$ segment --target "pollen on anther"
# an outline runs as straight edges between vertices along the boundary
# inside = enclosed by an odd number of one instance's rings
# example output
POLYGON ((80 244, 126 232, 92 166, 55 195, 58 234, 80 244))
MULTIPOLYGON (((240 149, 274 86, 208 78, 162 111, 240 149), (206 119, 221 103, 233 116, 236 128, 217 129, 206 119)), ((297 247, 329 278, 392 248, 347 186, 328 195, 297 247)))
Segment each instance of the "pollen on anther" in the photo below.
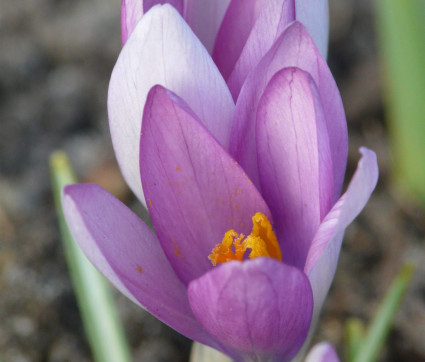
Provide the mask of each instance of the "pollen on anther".
POLYGON ((242 234, 239 234, 232 229, 227 231, 224 236, 222 242, 216 245, 208 257, 213 265, 214 267, 219 263, 223 263, 234 260, 243 261, 245 253, 250 248, 249 257, 250 259, 260 257, 271 257, 281 261, 282 259, 280 247, 269 220, 264 214, 257 212, 252 218, 253 225, 251 234, 246 237, 242 234))

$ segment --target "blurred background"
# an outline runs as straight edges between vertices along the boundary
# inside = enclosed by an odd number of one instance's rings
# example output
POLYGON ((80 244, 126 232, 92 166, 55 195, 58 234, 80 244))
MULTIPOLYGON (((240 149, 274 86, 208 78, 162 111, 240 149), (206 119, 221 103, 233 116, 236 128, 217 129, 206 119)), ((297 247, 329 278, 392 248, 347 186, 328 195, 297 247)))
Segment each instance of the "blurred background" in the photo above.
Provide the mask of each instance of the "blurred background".
MULTIPOLYGON (((67 152, 81 181, 100 184, 140 213, 141 207, 128 189, 121 177, 114 158, 107 122, 106 102, 109 77, 121 47, 120 32, 120 0, 0 0, 0 357, 4 362, 49 361, 91 361, 91 355, 84 333, 65 262, 51 194, 48 164, 49 155, 53 150, 61 149, 67 152)), ((398 314, 381 357, 382 361, 425 361, 425 212, 415 197, 408 197, 393 186, 394 152, 388 135, 389 123, 382 98, 387 92, 379 59, 373 2, 366 0, 330 0, 331 24, 329 64, 340 88, 348 119, 350 146, 347 180, 352 176, 359 158, 358 148, 363 145, 377 151, 380 169, 380 181, 367 207, 347 231, 335 280, 323 312, 316 340, 328 340, 336 345, 342 357, 344 322, 351 316, 369 322, 389 285, 404 261, 410 260, 417 264, 416 272, 398 314)), ((187 361, 191 342, 179 335, 117 293, 116 299, 133 351, 134 359, 138 361, 187 361)), ((424 160, 417 168, 425 169, 424 160)))

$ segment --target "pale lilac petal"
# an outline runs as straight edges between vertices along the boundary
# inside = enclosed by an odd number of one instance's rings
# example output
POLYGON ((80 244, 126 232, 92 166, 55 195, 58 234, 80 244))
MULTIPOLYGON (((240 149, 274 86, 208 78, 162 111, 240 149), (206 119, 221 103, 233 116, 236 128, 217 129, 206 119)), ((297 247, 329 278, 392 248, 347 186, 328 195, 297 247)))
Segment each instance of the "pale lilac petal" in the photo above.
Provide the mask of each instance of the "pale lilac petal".
MULTIPOLYGON (((240 55, 236 62, 232 62, 231 75, 231 83, 235 82, 242 85, 249 73, 258 63, 261 59, 271 47, 276 40, 289 23, 295 20, 295 5, 294 0, 276 0, 265 2, 259 15, 251 31, 242 51, 239 51, 240 55)), ((233 99, 237 99, 240 89, 232 89, 233 99)), ((226 49, 222 50, 220 48, 222 57, 226 60, 226 49)), ((225 79, 229 78, 227 74, 224 74, 222 69, 219 64, 219 68, 225 79)), ((223 43, 232 49, 233 43, 229 44, 223 43)))
POLYGON ((237 101, 235 112, 230 149, 232 156, 242 165, 253 182, 258 186, 258 176, 255 141, 255 129, 257 106, 266 86, 275 73, 285 67, 297 67, 310 73, 317 86, 326 121, 330 143, 333 164, 334 184, 334 202, 338 198, 344 178, 348 146, 346 122, 343 106, 339 92, 331 73, 325 61, 321 56, 308 33, 302 24, 295 22, 285 30, 273 46, 247 78, 237 101))
POLYGON ((333 346, 330 344, 326 342, 322 342, 317 344, 311 349, 305 360, 305 362, 338 362, 340 361, 336 352, 333 346))
POLYGON ((184 17, 187 22, 196 35, 198 37, 209 53, 211 53, 217 36, 218 31, 230 2, 230 0, 185 0, 184 17))
POLYGON ((236 63, 256 21, 268 0, 232 0, 228 8, 218 33, 213 52, 213 58, 225 79, 227 79, 236 63))
MULTIPOLYGON (((362 157, 359 162, 357 169, 349 185, 347 190, 341 197, 323 221, 313 241, 309 254, 305 268, 306 273, 311 276, 321 258, 330 258, 331 244, 333 243, 332 236, 344 231, 347 226, 352 222, 365 206, 378 180, 378 167, 375 152, 363 147, 360 150, 362 157)), ((335 246, 334 250, 340 248, 335 246)), ((332 264, 336 264, 335 260, 332 264)), ((334 255, 339 255, 339 252, 334 255)))
POLYGON ((65 187, 63 198, 64 214, 74 238, 88 258, 122 293, 143 307, 159 319, 186 336, 210 345, 213 343, 194 317, 188 303, 186 289, 173 271, 154 233, 134 214, 118 200, 97 185, 89 184, 78 184, 65 187))
POLYGON ((274 76, 266 88, 258 106, 256 134, 260 182, 263 196, 270 208, 276 224, 275 229, 281 247, 284 262, 303 269, 311 241, 321 221, 329 211, 333 203, 333 185, 332 162, 325 119, 316 86, 309 74, 297 68, 285 68, 274 76))
POLYGON ((137 25, 133 33, 122 50, 112 74, 109 88, 108 103, 109 121, 114 149, 122 172, 130 187, 140 200, 144 202, 140 179, 139 164, 139 142, 143 109, 149 89, 156 84, 161 84, 174 91, 186 101, 202 122, 226 149, 229 143, 230 127, 234 106, 232 98, 222 77, 206 50, 174 8, 169 5, 157 5, 144 15, 137 25))
POLYGON ((169 4, 173 6, 178 12, 182 14, 183 10, 183 4, 184 0, 143 0, 143 4, 144 12, 145 13, 150 10, 153 6, 160 4, 169 4))
POLYGON ((144 113, 140 149, 141 176, 149 211, 158 237, 167 256, 179 277, 186 283, 210 270, 212 265, 208 257, 214 247, 221 242, 226 231, 233 229, 239 233, 250 234, 252 227, 252 216, 257 212, 261 212, 271 217, 268 208, 261 196, 243 171, 203 126, 199 122, 180 98, 160 86, 155 86, 149 93, 144 113))
POLYGON ((296 19, 305 25, 316 44, 323 57, 326 58, 328 49, 329 27, 329 9, 328 0, 295 0, 296 6, 296 19))
POLYGON ((137 0, 122 0, 121 18, 122 36, 122 43, 124 44, 134 29, 137 23, 141 18, 149 9, 158 4, 170 4, 183 16, 203 45, 211 52, 218 32, 219 27, 222 21, 230 0, 137 0))
POLYGON ((121 11, 121 28, 122 44, 124 45, 129 37, 133 31, 137 23, 148 10, 155 5, 168 3, 177 9, 181 14, 183 10, 183 0, 122 0, 121 11))
POLYGON ((129 37, 133 31, 138 21, 142 18, 143 14, 143 0, 122 0, 121 7, 121 32, 122 44, 124 45, 129 37))
POLYGON ((243 262, 228 262, 207 273, 189 284, 188 292, 189 302, 196 317, 208 332, 220 343, 229 349, 231 356, 242 361, 289 361, 302 345, 309 329, 313 306, 311 290, 308 280, 303 272, 296 268, 286 265, 271 258, 258 258, 243 262))
POLYGON ((378 167, 375 153, 365 148, 361 148, 362 157, 347 190, 333 207, 320 226, 313 240, 304 269, 310 280, 312 286, 314 298, 314 306, 313 325, 317 319, 334 276, 338 261, 342 241, 345 229, 363 209, 376 185, 378 177, 378 167))

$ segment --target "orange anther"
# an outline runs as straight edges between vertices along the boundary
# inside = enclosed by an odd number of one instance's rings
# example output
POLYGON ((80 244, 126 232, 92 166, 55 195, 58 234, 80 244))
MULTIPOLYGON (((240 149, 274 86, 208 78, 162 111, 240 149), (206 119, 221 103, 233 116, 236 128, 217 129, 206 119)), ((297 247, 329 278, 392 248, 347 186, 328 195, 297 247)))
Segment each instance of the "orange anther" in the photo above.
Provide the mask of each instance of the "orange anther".
POLYGON ((239 234, 232 229, 226 232, 221 243, 216 245, 208 257, 214 266, 218 263, 222 263, 234 260, 243 261, 244 255, 247 249, 251 249, 249 256, 250 260, 257 257, 271 257, 281 261, 282 259, 280 247, 278 243, 270 222, 264 214, 258 212, 252 217, 253 226, 251 234, 246 237, 242 234, 239 234))

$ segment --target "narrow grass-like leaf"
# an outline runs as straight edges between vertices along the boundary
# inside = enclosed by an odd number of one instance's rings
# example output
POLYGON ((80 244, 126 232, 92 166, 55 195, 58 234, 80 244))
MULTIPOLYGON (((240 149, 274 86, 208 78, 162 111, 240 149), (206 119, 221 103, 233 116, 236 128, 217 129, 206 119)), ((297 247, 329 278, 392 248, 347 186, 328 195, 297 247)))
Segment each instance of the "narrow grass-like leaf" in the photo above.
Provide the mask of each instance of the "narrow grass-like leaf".
POLYGON ((392 282, 384 298, 369 327, 363 343, 361 344, 361 348, 358 350, 354 359, 355 362, 372 362, 376 360, 380 350, 388 334, 395 315, 399 308, 402 299, 413 274, 414 269, 411 264, 405 264, 392 282))
POLYGON ((345 354, 347 362, 354 362, 356 354, 360 349, 365 337, 365 328, 364 324, 360 319, 356 318, 351 318, 346 321, 345 327, 345 354))
POLYGON ((396 183, 403 191, 425 202, 425 20, 425 0, 376 0, 377 26, 383 78, 385 103, 390 128, 392 148, 394 159, 394 175, 396 183))
POLYGON ((62 188, 68 184, 75 183, 76 179, 66 156, 63 152, 54 152, 50 159, 50 164, 53 192, 66 259, 85 330, 96 362, 131 362, 130 351, 123 328, 114 305, 112 294, 106 281, 87 259, 73 239, 64 218, 61 204, 62 188))

